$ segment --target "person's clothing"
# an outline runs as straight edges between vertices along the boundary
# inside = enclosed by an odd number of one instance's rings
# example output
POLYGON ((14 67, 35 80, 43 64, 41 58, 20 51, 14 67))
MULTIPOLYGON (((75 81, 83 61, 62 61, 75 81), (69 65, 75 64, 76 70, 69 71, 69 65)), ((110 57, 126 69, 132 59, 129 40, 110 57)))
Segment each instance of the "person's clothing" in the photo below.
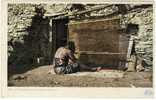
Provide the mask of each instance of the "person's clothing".
MULTIPOLYGON (((77 63, 69 64, 65 65, 67 64, 63 64, 61 65, 57 64, 57 61, 56 64, 54 67, 54 72, 57 74, 69 74, 74 73, 80 71, 79 64, 77 63)), ((57 60, 58 60, 58 59, 57 58, 57 60)))
POLYGON ((61 47, 56 51, 55 56, 53 61, 54 69, 55 73, 58 74, 68 74, 73 73, 79 71, 79 64, 75 62, 76 60, 75 56, 74 55, 71 51, 72 50, 67 49, 63 47, 61 47), (69 62, 72 61, 72 63, 69 62))

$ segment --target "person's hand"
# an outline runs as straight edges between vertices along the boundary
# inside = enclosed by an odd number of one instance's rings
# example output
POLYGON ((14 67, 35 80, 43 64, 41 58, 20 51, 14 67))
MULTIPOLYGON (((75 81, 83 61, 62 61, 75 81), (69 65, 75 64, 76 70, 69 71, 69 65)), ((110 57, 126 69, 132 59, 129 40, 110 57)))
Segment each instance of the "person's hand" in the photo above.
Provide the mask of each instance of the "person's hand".
POLYGON ((50 74, 54 74, 54 72, 55 71, 51 70, 47 73, 50 74))
POLYGON ((97 67, 96 70, 98 72, 103 68, 101 67, 97 67))
POLYGON ((97 72, 98 72, 103 68, 99 67, 95 67, 97 68, 92 68, 92 71, 97 72))

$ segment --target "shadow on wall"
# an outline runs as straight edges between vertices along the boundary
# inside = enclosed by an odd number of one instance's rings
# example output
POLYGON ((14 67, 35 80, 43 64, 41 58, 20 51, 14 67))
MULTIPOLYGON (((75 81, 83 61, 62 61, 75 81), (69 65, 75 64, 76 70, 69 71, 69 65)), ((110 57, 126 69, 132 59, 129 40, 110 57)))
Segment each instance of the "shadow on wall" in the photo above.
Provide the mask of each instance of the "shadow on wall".
POLYGON ((8 71, 9 75, 17 73, 21 73, 26 72, 26 71, 37 67, 41 65, 47 65, 51 63, 51 59, 52 59, 50 56, 51 53, 49 49, 50 45, 49 40, 49 30, 50 28, 49 23, 49 19, 44 16, 45 10, 43 7, 43 6, 38 5, 40 6, 36 6, 35 10, 36 14, 32 17, 32 21, 30 26, 26 28, 25 32, 29 34, 24 34, 23 36, 16 38, 18 39, 13 38, 9 41, 8 42, 8 47, 10 47, 13 49, 10 53, 8 49, 8 71))

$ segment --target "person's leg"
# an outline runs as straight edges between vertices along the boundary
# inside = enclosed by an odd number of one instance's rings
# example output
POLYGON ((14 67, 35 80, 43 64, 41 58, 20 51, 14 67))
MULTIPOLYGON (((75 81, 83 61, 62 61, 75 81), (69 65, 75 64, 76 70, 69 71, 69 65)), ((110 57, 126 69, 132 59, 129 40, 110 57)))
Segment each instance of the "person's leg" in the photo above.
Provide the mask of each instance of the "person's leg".
POLYGON ((81 71, 98 71, 102 68, 100 67, 96 67, 92 68, 94 67, 89 67, 83 64, 80 64, 79 62, 80 70, 81 71))
POLYGON ((66 65, 62 64, 60 64, 60 59, 58 58, 54 58, 54 63, 53 61, 54 64, 52 65, 56 65, 54 67, 54 72, 57 74, 65 74, 66 72, 66 65))
POLYGON ((54 70, 55 73, 61 75, 62 74, 66 74, 66 70, 65 67, 55 67, 54 70))
POLYGON ((48 74, 54 74, 55 73, 54 70, 54 65, 50 65, 50 71, 49 69, 48 74))
POLYGON ((78 63, 74 63, 72 64, 68 64, 66 67, 66 74, 69 74, 74 73, 79 71, 79 67, 78 63))

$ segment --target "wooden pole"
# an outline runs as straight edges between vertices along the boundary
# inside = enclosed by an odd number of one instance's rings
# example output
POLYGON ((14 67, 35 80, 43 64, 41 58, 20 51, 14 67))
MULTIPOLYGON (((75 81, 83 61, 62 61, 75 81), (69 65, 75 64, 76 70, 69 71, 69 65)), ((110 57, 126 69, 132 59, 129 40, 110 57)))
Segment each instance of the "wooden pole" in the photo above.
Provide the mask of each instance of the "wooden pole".
MULTIPOLYGON (((127 61, 130 59, 132 50, 134 39, 134 37, 132 36, 130 36, 128 49, 127 54, 127 61)), ((126 68, 128 68, 128 61, 126 64, 126 68)))

